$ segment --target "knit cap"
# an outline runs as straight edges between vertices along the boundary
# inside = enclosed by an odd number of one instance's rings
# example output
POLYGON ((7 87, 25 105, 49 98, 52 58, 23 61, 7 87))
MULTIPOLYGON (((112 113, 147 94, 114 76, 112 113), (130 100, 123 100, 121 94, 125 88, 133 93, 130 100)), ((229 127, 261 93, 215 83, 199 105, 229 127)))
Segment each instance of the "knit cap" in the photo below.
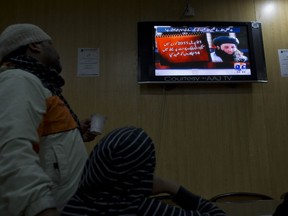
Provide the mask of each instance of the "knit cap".
POLYGON ((35 25, 23 23, 24 24, 14 24, 9 26, 1 33, 0 38, 0 60, 1 62, 2 58, 21 47, 32 43, 35 43, 47 40, 51 40, 51 37, 46 33, 39 27, 35 25))
POLYGON ((213 41, 214 45, 219 46, 224 43, 232 43, 236 45, 239 45, 239 40, 237 38, 230 36, 220 36, 216 38, 213 41))

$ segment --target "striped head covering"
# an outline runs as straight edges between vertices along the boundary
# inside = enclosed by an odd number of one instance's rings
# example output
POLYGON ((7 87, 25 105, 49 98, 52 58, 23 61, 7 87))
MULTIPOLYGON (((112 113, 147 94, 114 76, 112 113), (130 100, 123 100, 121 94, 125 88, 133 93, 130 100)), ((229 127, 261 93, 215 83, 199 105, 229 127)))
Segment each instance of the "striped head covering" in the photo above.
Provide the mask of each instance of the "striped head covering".
POLYGON ((141 128, 129 127, 124 127, 112 131, 99 142, 91 153, 89 159, 86 164, 84 170, 79 186, 78 190, 71 200, 67 204, 63 211, 63 215, 135 215, 144 198, 151 195, 153 183, 153 175, 155 167, 155 154, 154 145, 151 139, 141 128))

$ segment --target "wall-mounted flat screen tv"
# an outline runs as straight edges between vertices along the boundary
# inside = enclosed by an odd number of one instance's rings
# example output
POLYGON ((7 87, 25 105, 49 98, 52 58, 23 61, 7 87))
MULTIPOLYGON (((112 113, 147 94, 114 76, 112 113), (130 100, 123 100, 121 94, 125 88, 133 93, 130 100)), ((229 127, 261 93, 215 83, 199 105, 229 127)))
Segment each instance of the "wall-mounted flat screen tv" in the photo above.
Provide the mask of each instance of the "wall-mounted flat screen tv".
POLYGON ((267 77, 262 35, 261 23, 254 21, 245 22, 199 21, 170 21, 148 21, 148 22, 138 22, 138 84, 153 83, 220 83, 267 82, 267 77))

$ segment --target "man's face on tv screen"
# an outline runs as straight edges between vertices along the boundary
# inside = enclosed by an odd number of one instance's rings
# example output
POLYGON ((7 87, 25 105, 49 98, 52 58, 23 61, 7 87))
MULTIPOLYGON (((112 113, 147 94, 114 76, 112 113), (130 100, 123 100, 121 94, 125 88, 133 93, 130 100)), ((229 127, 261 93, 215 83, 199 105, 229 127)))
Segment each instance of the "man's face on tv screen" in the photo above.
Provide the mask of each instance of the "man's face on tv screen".
POLYGON ((235 53, 234 52, 237 50, 237 46, 235 44, 231 43, 223 43, 222 45, 221 43, 220 49, 226 53, 231 55, 235 53))

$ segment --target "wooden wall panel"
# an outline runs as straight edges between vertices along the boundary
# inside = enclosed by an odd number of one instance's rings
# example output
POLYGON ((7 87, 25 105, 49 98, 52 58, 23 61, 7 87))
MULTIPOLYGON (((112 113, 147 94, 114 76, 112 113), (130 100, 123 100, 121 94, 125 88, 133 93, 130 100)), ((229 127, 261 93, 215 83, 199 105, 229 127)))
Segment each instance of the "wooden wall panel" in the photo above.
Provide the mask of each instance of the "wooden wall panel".
POLYGON ((286 11, 288 8, 288 2, 283 0, 279 1, 274 1, 275 9, 269 11, 265 11, 268 1, 258 1, 256 5, 258 9, 256 15, 259 20, 263 23, 263 35, 265 43, 265 50, 269 82, 263 89, 263 107, 265 107, 265 122, 267 141, 267 145, 269 173, 269 177, 271 180, 272 194, 282 194, 283 190, 288 190, 287 182, 288 176, 284 171, 287 167, 288 161, 285 156, 288 151, 288 147, 286 143, 288 136, 285 131, 287 127, 288 120, 287 111, 288 81, 287 77, 281 77, 278 56, 278 49, 288 48, 287 35, 287 27, 288 17, 286 11))
MULTIPOLYGON (((162 86, 140 86, 136 83, 137 69, 137 22, 149 20, 180 20, 186 1, 172 0, 140 0, 136 1, 128 0, 117 1, 107 0, 62 1, 50 0, 29 0, 19 1, 1 1, 0 6, 2 10, 0 22, 1 30, 9 24, 17 22, 30 22, 39 25, 51 35, 61 55, 66 83, 64 90, 65 95, 80 118, 84 118, 95 112, 105 114, 108 118, 104 133, 121 126, 134 125, 144 128, 155 141, 158 161, 157 173, 179 181, 192 190, 207 197, 227 191, 252 191, 266 193, 277 198, 283 192, 288 190, 287 157, 288 147, 286 143, 288 126, 288 78, 281 77, 278 62, 277 49, 288 48, 287 36, 288 32, 287 28, 288 18, 286 13, 288 1, 275 1, 276 12, 268 14, 263 9, 269 1, 259 0, 219 0, 212 4, 210 0, 190 1, 196 12, 196 17, 184 17, 183 20, 230 20, 237 21, 258 20, 262 22, 269 82, 265 84, 253 84, 233 86, 219 85, 192 85, 168 87, 162 86), (100 48, 100 76, 95 78, 77 77, 77 48, 100 48)), ((87 145, 88 152, 92 149, 96 142, 92 142, 87 145)))

